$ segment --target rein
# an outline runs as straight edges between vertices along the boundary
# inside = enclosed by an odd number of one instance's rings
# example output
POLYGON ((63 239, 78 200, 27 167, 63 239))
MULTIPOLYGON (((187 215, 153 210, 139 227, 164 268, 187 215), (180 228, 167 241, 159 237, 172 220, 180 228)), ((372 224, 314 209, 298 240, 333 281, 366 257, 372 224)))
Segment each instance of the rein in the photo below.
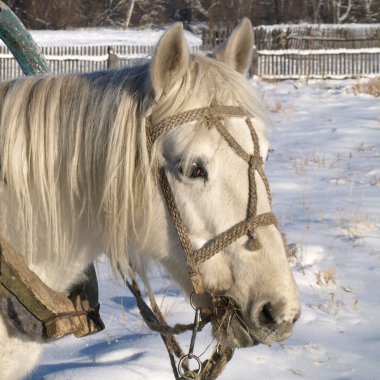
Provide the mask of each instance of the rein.
MULTIPOLYGON (((247 214, 246 218, 215 237, 198 250, 193 248, 187 229, 183 221, 168 179, 163 167, 158 169, 159 182, 162 193, 182 247, 186 255, 186 260, 193 289, 190 301, 192 306, 195 310, 195 317, 189 353, 179 358, 178 371, 183 379, 209 379, 218 377, 209 377, 206 373, 205 369, 200 360, 193 352, 196 335, 199 330, 200 323, 204 320, 217 319, 216 313, 227 313, 226 308, 218 308, 218 303, 225 301, 225 297, 214 297, 205 287, 199 269, 200 265, 245 235, 247 236, 246 248, 251 251, 259 250, 262 246, 256 232, 257 228, 278 224, 272 211, 257 215, 258 196, 255 175, 256 171, 263 181, 270 205, 272 200, 268 182, 263 169, 263 161, 260 155, 259 139, 251 121, 251 117, 243 108, 235 106, 211 106, 202 108, 193 109, 168 118, 156 124, 152 123, 150 116, 147 120, 147 133, 148 149, 150 153, 154 142, 164 133, 178 126, 195 121, 204 122, 208 128, 214 127, 234 152, 238 156, 247 163, 249 187, 248 196, 247 214), (250 132, 254 148, 253 154, 247 153, 229 132, 223 123, 223 119, 232 117, 244 118, 250 132), (194 295, 204 299, 205 294, 211 295, 211 306, 206 307, 197 305, 193 302, 194 295), (198 369, 184 373, 181 365, 191 359, 195 359, 198 364, 198 369)), ((228 355, 224 355, 225 362, 223 368, 232 357, 233 349, 221 346, 219 342, 215 351, 218 355, 220 350, 231 350, 228 355)), ((209 362, 216 366, 219 361, 212 357, 209 362)), ((220 326, 221 329, 227 326, 220 326)))

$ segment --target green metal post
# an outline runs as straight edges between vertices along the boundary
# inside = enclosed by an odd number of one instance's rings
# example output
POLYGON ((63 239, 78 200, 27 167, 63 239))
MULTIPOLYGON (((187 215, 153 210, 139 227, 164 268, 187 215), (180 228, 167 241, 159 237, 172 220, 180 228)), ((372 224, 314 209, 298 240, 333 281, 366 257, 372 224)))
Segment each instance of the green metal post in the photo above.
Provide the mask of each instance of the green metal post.
POLYGON ((50 72, 50 68, 37 45, 30 34, 18 18, 10 9, 7 5, 0 1, 0 37, 7 46, 19 64, 25 75, 31 75, 41 73, 46 73, 50 72))

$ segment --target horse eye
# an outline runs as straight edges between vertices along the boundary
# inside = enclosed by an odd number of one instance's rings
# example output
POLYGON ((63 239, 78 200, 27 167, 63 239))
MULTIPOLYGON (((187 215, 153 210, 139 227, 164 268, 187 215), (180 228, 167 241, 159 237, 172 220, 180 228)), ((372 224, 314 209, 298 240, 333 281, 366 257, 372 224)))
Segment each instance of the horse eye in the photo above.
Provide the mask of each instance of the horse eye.
POLYGON ((188 175, 189 178, 194 178, 192 179, 198 178, 202 178, 206 179, 207 177, 207 172, 202 166, 202 165, 196 162, 193 162, 191 168, 190 172, 188 175))
POLYGON ((202 163, 196 161, 191 164, 191 166, 184 171, 182 166, 179 162, 177 166, 178 170, 178 172, 182 175, 184 175, 189 178, 194 179, 200 178, 207 179, 208 175, 207 170, 203 167, 202 163))

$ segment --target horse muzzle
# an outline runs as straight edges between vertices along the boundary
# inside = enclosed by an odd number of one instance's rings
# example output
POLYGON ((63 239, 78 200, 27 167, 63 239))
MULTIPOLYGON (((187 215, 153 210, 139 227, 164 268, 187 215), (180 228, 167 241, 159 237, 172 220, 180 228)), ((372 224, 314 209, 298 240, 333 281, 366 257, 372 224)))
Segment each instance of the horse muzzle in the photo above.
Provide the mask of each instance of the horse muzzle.
POLYGON ((230 297, 220 297, 216 302, 220 304, 216 308, 216 313, 213 319, 213 333, 221 344, 233 348, 241 348, 254 346, 260 344, 270 345, 276 342, 284 341, 292 335, 293 326, 300 316, 299 310, 291 320, 283 320, 277 323, 272 315, 270 305, 266 304, 259 306, 248 323, 239 306, 235 300, 230 297))

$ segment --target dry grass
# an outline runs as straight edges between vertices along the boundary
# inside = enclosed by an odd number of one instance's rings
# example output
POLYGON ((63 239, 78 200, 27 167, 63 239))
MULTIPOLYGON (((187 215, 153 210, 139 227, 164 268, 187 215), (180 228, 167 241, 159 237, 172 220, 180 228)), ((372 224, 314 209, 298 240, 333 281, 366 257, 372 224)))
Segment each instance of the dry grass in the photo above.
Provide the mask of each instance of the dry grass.
POLYGON ((317 272, 316 275, 316 283, 321 287, 326 287, 330 284, 332 284, 336 285, 336 281, 335 276, 336 278, 336 273, 335 269, 330 268, 332 269, 328 269, 322 272, 317 272))
POLYGON ((377 77, 372 79, 360 82, 359 82, 355 85, 354 85, 353 89, 355 93, 363 93, 371 95, 376 97, 380 96, 380 77, 377 77))
POLYGON ((361 240, 366 237, 373 233, 376 228, 376 225, 367 215, 353 214, 348 218, 337 221, 337 228, 340 236, 352 241, 354 244, 354 246, 359 245, 361 240))
POLYGON ((299 153, 293 156, 288 159, 292 162, 295 172, 298 174, 304 174, 308 166, 311 170, 313 168, 326 167, 330 167, 335 164, 335 162, 330 164, 329 160, 328 160, 323 152, 312 151, 312 152, 303 153, 299 153))
POLYGON ((329 298, 325 304, 321 304, 317 305, 317 308, 323 312, 327 314, 331 315, 335 318, 336 318, 338 314, 342 309, 345 305, 345 303, 341 300, 337 299, 336 294, 332 292, 332 293, 329 294, 329 298))

